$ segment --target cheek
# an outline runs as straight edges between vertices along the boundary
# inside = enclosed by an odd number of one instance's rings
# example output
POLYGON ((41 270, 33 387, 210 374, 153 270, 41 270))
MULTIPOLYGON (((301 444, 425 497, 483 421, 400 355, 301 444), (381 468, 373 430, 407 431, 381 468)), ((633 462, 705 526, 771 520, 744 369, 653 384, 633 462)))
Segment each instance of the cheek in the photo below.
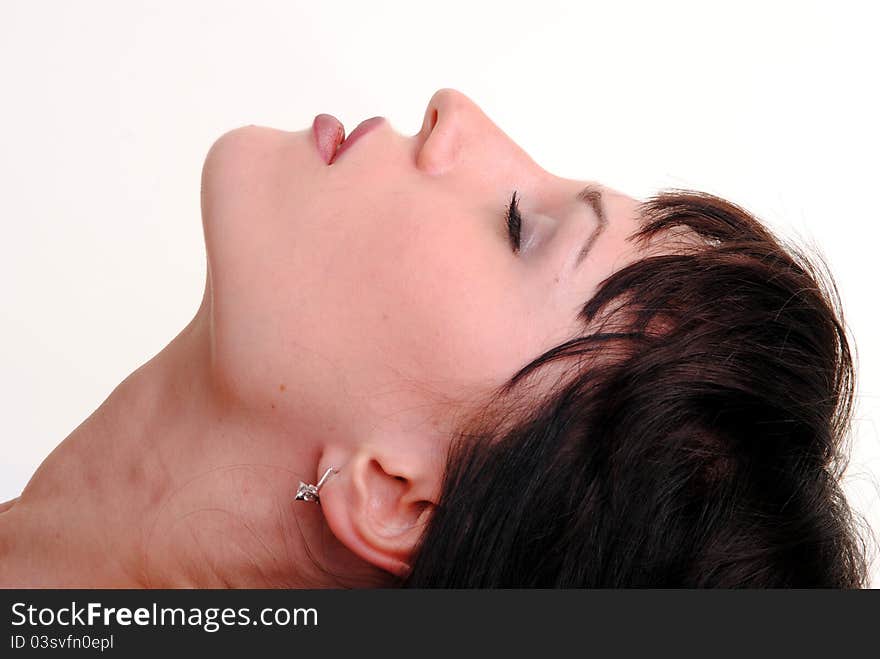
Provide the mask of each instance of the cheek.
POLYGON ((466 385, 484 386, 509 376, 528 350, 522 301, 511 284, 512 274, 499 245, 493 245, 486 239, 492 235, 475 225, 443 227, 443 223, 419 222, 415 228, 410 218, 408 231, 402 230, 376 242, 362 253, 374 255, 357 276, 370 284, 362 289, 362 295, 353 300, 352 312, 362 319, 373 319, 364 334, 377 361, 374 367, 392 366, 396 372, 416 381, 430 381, 437 387, 448 387, 451 391, 466 385))

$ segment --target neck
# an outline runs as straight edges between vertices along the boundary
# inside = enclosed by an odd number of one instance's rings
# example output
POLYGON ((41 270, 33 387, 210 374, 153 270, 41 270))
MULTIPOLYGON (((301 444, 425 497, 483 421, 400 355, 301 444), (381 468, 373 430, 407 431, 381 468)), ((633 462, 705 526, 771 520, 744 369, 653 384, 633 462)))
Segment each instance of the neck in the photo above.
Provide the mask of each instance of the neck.
POLYGON ((376 585, 383 575, 354 558, 327 529, 317 504, 292 501, 299 480, 314 482, 321 448, 318 442, 291 441, 291 428, 239 408, 213 384, 209 317, 202 307, 191 323, 161 352, 126 378, 99 408, 80 425, 43 462, 18 499, 0 511, 0 586, 100 587, 303 587, 376 585), (347 584, 329 574, 352 574, 347 584))

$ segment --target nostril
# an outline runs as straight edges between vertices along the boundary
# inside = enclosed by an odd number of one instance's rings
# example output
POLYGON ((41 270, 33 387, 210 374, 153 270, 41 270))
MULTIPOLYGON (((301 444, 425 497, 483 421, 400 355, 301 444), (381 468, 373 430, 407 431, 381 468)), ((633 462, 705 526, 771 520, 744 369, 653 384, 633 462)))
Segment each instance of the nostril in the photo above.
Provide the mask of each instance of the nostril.
POLYGON ((433 175, 439 175, 447 171, 452 166, 458 155, 460 136, 456 128, 455 109, 443 105, 443 96, 436 93, 429 102, 424 114, 422 128, 417 139, 416 165, 420 170, 433 175), (442 108, 444 116, 442 127, 439 123, 439 116, 442 108))
POLYGON ((438 112, 437 108, 429 105, 424 113, 422 126, 417 134, 422 136, 426 140, 427 138, 435 128, 438 118, 438 112))

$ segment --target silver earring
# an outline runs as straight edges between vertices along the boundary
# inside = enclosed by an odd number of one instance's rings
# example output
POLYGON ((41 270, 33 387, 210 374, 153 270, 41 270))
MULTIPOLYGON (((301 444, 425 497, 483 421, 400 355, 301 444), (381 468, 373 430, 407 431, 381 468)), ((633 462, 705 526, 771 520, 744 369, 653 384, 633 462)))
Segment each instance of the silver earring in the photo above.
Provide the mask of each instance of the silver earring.
POLYGON ((319 491, 331 473, 337 473, 339 471, 330 466, 326 471, 316 485, 304 483, 300 481, 298 489, 295 496, 295 500, 320 503, 319 491))

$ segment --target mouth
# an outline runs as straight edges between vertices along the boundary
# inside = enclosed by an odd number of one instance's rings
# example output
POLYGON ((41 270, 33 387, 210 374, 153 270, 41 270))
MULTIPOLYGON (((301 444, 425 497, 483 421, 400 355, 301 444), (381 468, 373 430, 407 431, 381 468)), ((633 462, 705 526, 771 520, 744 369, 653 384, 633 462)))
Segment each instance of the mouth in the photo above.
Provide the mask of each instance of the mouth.
POLYGON ((346 138, 344 126, 334 115, 324 114, 318 114, 313 121, 313 132, 317 150, 326 164, 331 165, 339 158, 342 153, 350 148, 356 140, 385 121, 384 117, 378 116, 362 121, 346 138))

